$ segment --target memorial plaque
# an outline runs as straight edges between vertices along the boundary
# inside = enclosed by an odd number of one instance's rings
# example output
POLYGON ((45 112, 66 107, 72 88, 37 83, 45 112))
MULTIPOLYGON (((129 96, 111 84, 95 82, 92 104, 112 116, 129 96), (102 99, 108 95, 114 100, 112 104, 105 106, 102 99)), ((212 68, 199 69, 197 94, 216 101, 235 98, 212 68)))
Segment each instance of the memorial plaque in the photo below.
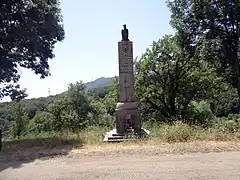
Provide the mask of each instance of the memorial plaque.
POLYGON ((127 72, 132 73, 133 71, 133 63, 131 59, 127 58, 126 59, 124 58, 122 59, 120 59, 119 62, 119 72, 122 73, 129 73, 127 72))

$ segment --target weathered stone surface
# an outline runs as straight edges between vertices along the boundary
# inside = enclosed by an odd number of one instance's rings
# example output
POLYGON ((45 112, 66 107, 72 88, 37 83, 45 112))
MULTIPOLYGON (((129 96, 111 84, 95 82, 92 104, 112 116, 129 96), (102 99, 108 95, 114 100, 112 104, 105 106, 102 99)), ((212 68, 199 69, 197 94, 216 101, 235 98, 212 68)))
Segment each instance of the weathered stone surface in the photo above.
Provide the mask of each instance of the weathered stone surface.
POLYGON ((132 73, 120 73, 119 76, 120 91, 119 94, 119 102, 133 102, 134 100, 134 78, 132 73))
POLYGON ((116 108, 117 110, 126 109, 137 109, 138 107, 138 103, 136 102, 124 102, 126 103, 122 102, 118 102, 116 108))
MULTIPOLYGON (((110 131, 106 133, 106 134, 103 141, 106 142, 118 142, 130 140, 135 140, 133 139, 128 137, 134 137, 134 132, 132 132, 132 131, 127 134, 125 134, 117 133, 116 129, 114 129, 110 131)), ((146 136, 149 135, 150 132, 147 130, 142 128, 141 130, 142 132, 140 133, 144 136, 145 134, 146 136)))

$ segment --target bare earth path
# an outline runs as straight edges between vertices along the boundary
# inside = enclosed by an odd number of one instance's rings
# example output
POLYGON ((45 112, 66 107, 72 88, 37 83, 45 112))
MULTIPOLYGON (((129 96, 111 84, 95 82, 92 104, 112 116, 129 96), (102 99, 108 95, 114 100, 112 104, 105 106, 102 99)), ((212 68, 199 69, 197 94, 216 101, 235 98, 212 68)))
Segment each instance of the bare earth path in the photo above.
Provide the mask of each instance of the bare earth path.
MULTIPOLYGON (((44 160, 36 160, 32 162, 24 164, 17 168, 13 168, 11 167, 3 169, 0 173, 0 179, 3 180, 92 180, 96 179, 101 180, 160 180, 180 179, 184 180, 191 179, 198 180, 196 179, 236 180, 240 180, 240 152, 212 152, 208 153, 192 153, 180 155, 172 155, 166 154, 158 155, 154 154, 150 155, 141 154, 128 156, 126 155, 98 155, 86 156, 74 154, 74 155, 44 160)), ((15 164, 13 162, 4 162, 4 164, 9 163, 15 164)), ((0 165, 3 165, 3 161, 0 165)))

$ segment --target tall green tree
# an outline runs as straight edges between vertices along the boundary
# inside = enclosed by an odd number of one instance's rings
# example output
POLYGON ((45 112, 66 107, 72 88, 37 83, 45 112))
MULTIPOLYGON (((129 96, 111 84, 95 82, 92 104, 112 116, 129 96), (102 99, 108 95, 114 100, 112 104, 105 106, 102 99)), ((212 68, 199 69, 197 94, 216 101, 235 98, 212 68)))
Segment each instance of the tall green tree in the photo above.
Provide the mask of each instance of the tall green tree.
POLYGON ((49 104, 48 108, 48 112, 52 115, 52 126, 54 131, 58 131, 71 130, 71 122, 70 124, 69 119, 65 118, 69 113, 69 105, 68 98, 66 97, 61 97, 63 98, 56 99, 53 103, 49 104))
POLYGON ((111 115, 115 112, 116 105, 118 101, 119 91, 119 79, 120 78, 116 77, 115 78, 113 81, 113 82, 108 89, 107 92, 106 96, 103 98, 103 102, 107 110, 107 113, 111 115))
POLYGON ((106 86, 97 88, 89 89, 88 88, 87 95, 90 99, 91 100, 98 100, 103 99, 106 95, 108 91, 109 87, 110 86, 106 86))
POLYGON ((74 84, 71 83, 68 88, 67 95, 68 93, 68 99, 70 107, 75 112, 77 116, 77 120, 75 123, 75 129, 78 129, 86 125, 87 125, 87 116, 90 109, 90 107, 88 99, 86 95, 86 88, 82 81, 78 82, 77 82, 74 84))
POLYGON ((237 31, 238 27, 237 23, 240 21, 240 16, 239 1, 235 0, 216 0, 212 1, 208 0, 199 1, 191 0, 169 0, 168 5, 172 14, 171 17, 171 23, 173 27, 177 30, 179 37, 179 41, 183 49, 193 54, 196 52, 199 47, 199 44, 203 45, 205 49, 203 52, 206 60, 212 60, 213 64, 215 64, 218 69, 218 72, 232 85, 237 88, 238 93, 239 101, 240 104, 240 64, 237 59, 237 50, 238 36, 237 31))
POLYGON ((14 103, 12 102, 4 102, 6 103, 1 103, 0 106, 0 129, 2 129, 3 136, 4 136, 9 133, 9 129, 11 124, 11 114, 10 103, 14 103))
POLYGON ((113 116, 107 113, 107 111, 106 107, 102 101, 92 101, 91 104, 91 111, 88 115, 89 122, 88 123, 91 127, 91 125, 98 126, 107 127, 111 127, 114 123, 113 116))
POLYGON ((163 117, 163 119, 172 120, 182 118, 187 118, 186 116, 188 107, 191 101, 196 100, 206 99, 212 96, 217 91, 213 91, 220 85, 221 79, 216 76, 215 68, 206 62, 202 60, 199 52, 198 56, 190 57, 184 52, 178 44, 177 37, 166 35, 163 39, 153 43, 151 49, 148 49, 142 56, 136 64, 136 71, 137 75, 136 82, 136 94, 141 103, 144 114, 151 114, 151 116, 155 115, 155 117, 163 117))
POLYGON ((24 90, 20 90, 20 87, 18 83, 20 76, 19 67, 32 70, 42 78, 44 78, 50 75, 48 60, 54 58, 53 50, 56 43, 64 39, 64 32, 59 2, 58 0, 35 0, 31 1, 17 0, 1 0, 0 3, 0 99, 5 96, 9 96, 13 99, 20 99, 26 96, 24 90))
POLYGON ((31 132, 35 132, 39 133, 44 132, 48 132, 53 131, 53 117, 51 113, 45 111, 41 112, 41 111, 39 112, 35 115, 33 119, 30 120, 27 126, 29 133, 31 132))
POLYGON ((12 111, 12 121, 11 128, 10 133, 11 131, 11 136, 14 138, 19 138, 26 129, 26 125, 27 125, 29 119, 28 118, 28 113, 26 105, 20 102, 15 102, 12 106, 11 113, 12 111))

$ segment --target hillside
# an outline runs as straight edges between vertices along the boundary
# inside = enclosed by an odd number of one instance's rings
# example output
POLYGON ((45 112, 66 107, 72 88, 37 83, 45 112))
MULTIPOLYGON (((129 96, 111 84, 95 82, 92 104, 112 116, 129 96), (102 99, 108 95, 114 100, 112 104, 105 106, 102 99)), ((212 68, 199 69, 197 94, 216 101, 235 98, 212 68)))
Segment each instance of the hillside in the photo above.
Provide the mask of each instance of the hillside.
MULTIPOLYGON (((42 97, 27 99, 23 100, 27 105, 29 113, 29 117, 32 119, 37 111, 37 110, 41 110, 45 108, 47 104, 48 104, 54 101, 54 99, 55 99, 63 95, 67 92, 62 92, 62 93, 46 97, 42 97)), ((10 107, 12 103, 10 102, 0 102, 0 127, 3 127, 3 131, 6 132, 7 132, 8 129, 10 124, 10 118, 11 120, 10 113, 10 107)), ((111 84, 115 78, 116 77, 110 77, 108 78, 102 77, 93 81, 85 83, 87 90, 107 86, 111 84)))
MULTIPOLYGON (((115 78, 116 77, 101 77, 97 79, 96 80, 85 83, 87 91, 89 89, 91 89, 98 88, 110 85, 111 83, 112 85, 112 83, 115 78)), ((31 99, 26 98, 25 100, 27 101, 30 100, 34 100, 32 101, 36 100, 41 99, 41 100, 47 98, 51 99, 55 98, 55 97, 60 95, 64 93, 63 91, 62 93, 54 95, 53 95, 46 97, 30 98, 31 99)), ((9 104, 6 102, 0 102, 0 104, 9 104)))
MULTIPOLYGON (((102 77, 93 81, 85 83, 86 87, 87 90, 91 89, 98 88, 110 85, 113 81, 116 78, 114 77, 110 77, 108 78, 102 77)), ((62 93, 54 95, 49 95, 51 96, 45 97, 31 98, 29 99, 27 98, 22 101, 24 101, 28 104, 38 104, 39 106, 39 102, 43 102, 41 103, 44 104, 49 101, 53 101, 56 98, 62 95, 67 92, 62 92, 62 93)), ((10 104, 12 103, 10 102, 0 102, 0 121, 1 119, 1 110, 3 109, 10 104)))
POLYGON ((87 88, 88 89, 97 88, 105 86, 112 84, 113 81, 115 77, 110 77, 108 78, 102 77, 99 78, 93 81, 89 82, 88 82, 85 84, 87 88))

